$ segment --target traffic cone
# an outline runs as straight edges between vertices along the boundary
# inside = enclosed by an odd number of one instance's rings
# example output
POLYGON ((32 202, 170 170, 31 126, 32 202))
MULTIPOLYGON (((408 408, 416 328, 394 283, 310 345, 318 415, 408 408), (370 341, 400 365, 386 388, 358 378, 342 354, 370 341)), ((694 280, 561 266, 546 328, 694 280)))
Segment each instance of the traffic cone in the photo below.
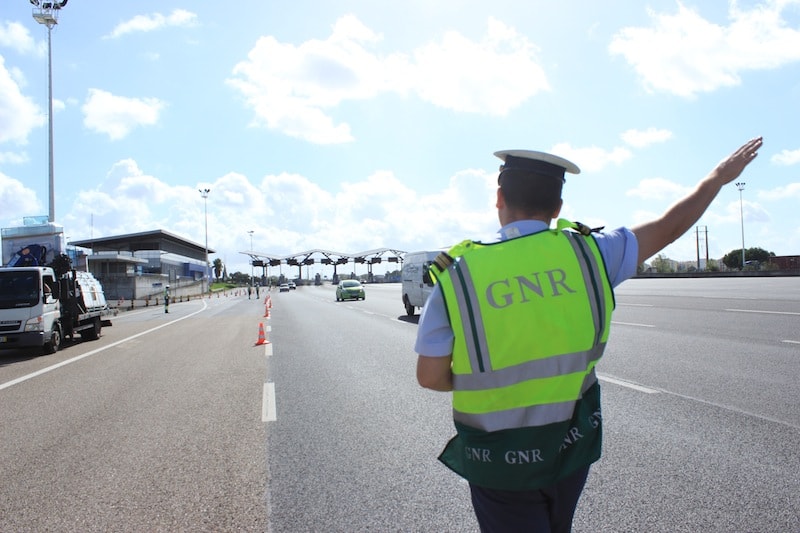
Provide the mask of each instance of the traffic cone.
POLYGON ((272 306, 272 301, 270 296, 268 295, 267 294, 267 299, 268 307, 271 308, 272 306))
POLYGON ((260 345, 269 344, 269 341, 266 339, 264 327, 263 323, 259 323, 258 339, 256 345, 260 345))
POLYGON ((269 318, 270 317, 270 313, 269 306, 268 304, 265 308, 265 312, 264 316, 265 318, 269 318))

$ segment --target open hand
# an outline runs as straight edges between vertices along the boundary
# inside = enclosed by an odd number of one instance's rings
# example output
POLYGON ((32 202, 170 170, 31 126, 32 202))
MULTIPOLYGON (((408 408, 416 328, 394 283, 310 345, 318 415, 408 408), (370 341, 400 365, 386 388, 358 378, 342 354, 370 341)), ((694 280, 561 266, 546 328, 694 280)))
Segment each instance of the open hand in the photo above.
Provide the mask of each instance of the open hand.
POLYGON ((712 173, 717 179, 721 179, 725 183, 729 183, 738 177, 749 163, 753 161, 758 155, 758 151, 761 147, 763 143, 763 137, 758 137, 749 141, 734 152, 730 156, 719 163, 712 173))

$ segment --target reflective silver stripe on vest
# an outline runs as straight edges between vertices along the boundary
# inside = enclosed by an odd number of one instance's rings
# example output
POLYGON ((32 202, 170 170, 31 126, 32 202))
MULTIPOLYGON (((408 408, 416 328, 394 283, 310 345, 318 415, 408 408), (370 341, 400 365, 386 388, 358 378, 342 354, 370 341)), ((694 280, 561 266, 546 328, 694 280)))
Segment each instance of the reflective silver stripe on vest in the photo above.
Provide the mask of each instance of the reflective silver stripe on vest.
POLYGON ((552 377, 579 372, 585 372, 591 362, 598 360, 602 356, 605 346, 604 342, 586 351, 572 353, 535 360, 528 361, 515 366, 499 369, 489 373, 453 374, 453 381, 454 389, 461 391, 472 391, 503 387, 513 385, 526 380, 552 377))
MULTIPOLYGON (((575 408, 576 401, 567 401, 558 403, 537 405, 483 414, 468 414, 453 410, 453 417, 455 421, 487 432, 526 427, 535 427, 568 420, 572 418, 575 408)), ((581 396, 597 382, 594 367, 586 377, 581 389, 581 396)))
POLYGON ((606 314, 608 310, 600 268, 605 268, 604 265, 598 265, 595 255, 584 239, 588 238, 572 232, 565 232, 578 260, 586 287, 595 327, 595 344, 600 343, 604 333, 606 314))
POLYGON ((474 284, 466 262, 460 257, 455 261, 451 278, 461 319, 462 329, 462 336, 466 343, 466 348, 470 361, 470 365, 474 372, 485 372, 491 370, 491 364, 488 353, 485 330, 480 312, 478 296, 474 293, 474 284))

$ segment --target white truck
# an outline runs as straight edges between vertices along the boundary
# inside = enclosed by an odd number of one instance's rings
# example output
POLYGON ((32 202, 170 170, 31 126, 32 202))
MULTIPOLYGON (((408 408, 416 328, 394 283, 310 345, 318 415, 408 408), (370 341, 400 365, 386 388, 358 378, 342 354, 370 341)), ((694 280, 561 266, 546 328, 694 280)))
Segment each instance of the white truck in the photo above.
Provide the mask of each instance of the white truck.
POLYGON ((91 273, 72 269, 70 259, 63 254, 57 256, 48 264, 44 265, 47 254, 46 247, 35 243, 19 250, 5 266, 0 268, 0 349, 36 349, 48 354, 58 352, 64 338, 79 334, 82 339, 95 340, 100 336, 102 326, 111 326, 110 320, 104 318, 108 309, 101 284, 91 273))
POLYGON ((402 283, 402 300, 407 316, 413 316, 417 308, 422 308, 433 288, 434 284, 428 270, 433 261, 441 251, 419 251, 406 253, 403 259, 403 264, 401 273, 402 283))

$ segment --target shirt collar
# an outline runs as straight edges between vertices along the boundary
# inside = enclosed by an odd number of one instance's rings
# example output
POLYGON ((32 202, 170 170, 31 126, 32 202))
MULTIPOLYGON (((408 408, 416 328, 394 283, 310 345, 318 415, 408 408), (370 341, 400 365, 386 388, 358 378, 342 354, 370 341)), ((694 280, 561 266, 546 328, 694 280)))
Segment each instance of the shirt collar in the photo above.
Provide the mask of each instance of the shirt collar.
POLYGON ((508 224, 499 229, 498 232, 500 239, 504 241, 518 237, 540 232, 549 229, 549 225, 545 222, 538 220, 519 220, 508 224))

